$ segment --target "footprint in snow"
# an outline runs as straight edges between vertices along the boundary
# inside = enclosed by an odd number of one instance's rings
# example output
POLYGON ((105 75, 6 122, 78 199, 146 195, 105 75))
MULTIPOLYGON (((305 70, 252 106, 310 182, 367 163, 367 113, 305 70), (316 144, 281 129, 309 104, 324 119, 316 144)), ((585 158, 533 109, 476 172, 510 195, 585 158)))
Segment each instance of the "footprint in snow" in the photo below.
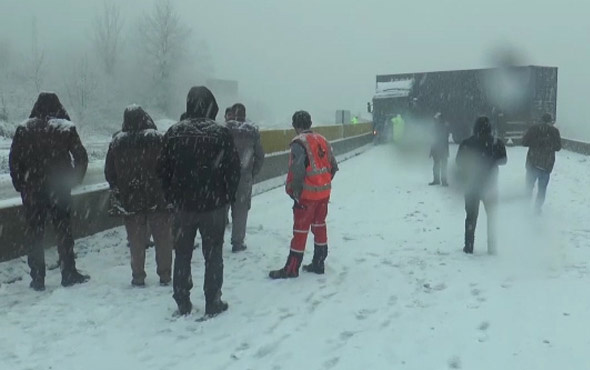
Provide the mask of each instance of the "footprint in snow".
POLYGON ((325 362, 324 363, 324 368, 327 369, 331 369, 333 368, 339 363, 340 359, 339 357, 335 357, 325 362))
POLYGON ((446 289, 447 288, 446 284, 442 283, 440 283, 434 286, 434 287, 430 285, 432 284, 427 283, 422 286, 424 287, 426 292, 435 291, 441 291, 446 289))
POLYGON ((362 309, 355 314, 355 316, 357 320, 364 320, 366 319, 377 311, 378 310, 374 310, 362 309))
POLYGON ((461 367, 461 361, 459 357, 458 356, 454 356, 448 361, 448 365, 450 369, 460 369, 461 367))
POLYGON ((489 327, 490 325, 488 321, 486 321, 482 322, 478 327, 478 330, 482 331, 486 331, 489 327))
POLYGON ((344 341, 346 341, 354 336, 357 333, 350 331, 345 331, 341 333, 340 332, 339 338, 344 341))

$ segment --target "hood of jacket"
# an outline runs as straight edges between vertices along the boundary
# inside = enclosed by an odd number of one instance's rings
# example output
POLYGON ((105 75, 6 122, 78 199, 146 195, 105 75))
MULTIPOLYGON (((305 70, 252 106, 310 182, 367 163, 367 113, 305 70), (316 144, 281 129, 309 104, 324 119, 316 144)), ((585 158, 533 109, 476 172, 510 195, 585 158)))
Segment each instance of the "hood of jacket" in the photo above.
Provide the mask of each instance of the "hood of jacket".
POLYGON ((148 129, 152 129, 157 130, 156 126, 152 119, 147 112, 143 110, 140 106, 130 106, 125 109, 124 116, 124 120, 122 126, 122 132, 135 132, 144 130, 148 129))
POLYGON ((182 115, 181 119, 192 119, 203 118, 215 120, 218 112, 219 108, 214 96, 210 90, 203 86, 192 87, 188 94, 186 105, 186 112, 182 115))
POLYGON ((36 101, 29 117, 30 118, 36 118, 44 120, 47 119, 62 119, 70 121, 71 120, 67 112, 61 103, 58 97, 55 93, 43 92, 39 94, 37 101, 36 101))

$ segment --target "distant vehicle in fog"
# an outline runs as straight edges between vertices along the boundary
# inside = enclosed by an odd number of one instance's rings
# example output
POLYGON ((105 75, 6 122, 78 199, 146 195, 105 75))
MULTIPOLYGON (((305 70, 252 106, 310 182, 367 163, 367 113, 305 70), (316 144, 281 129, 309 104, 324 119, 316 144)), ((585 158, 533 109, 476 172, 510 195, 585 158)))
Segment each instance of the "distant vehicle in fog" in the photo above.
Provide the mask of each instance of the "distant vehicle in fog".
POLYGON ((534 124, 539 122, 542 115, 547 112, 556 115, 557 82, 558 67, 524 66, 483 69, 380 75, 376 76, 376 92, 373 98, 373 118, 376 125, 397 114, 402 114, 410 125, 414 122, 430 122, 433 115, 440 111, 450 124, 451 135, 456 143, 460 142, 471 134, 472 122, 478 115, 486 115, 490 117, 495 134, 505 140, 520 141, 527 129, 534 124))

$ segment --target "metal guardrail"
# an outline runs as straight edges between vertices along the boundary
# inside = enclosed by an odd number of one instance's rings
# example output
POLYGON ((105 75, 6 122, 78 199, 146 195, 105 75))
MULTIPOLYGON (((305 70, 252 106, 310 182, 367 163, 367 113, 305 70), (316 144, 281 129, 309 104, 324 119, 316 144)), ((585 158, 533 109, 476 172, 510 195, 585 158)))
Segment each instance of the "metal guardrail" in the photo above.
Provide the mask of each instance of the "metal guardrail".
MULTIPOLYGON (((108 211, 110 193, 106 184, 92 186, 95 190, 73 194, 72 221, 72 228, 75 239, 87 236, 122 225, 122 218, 109 216, 108 211)), ((20 256, 25 254, 24 235, 25 231, 22 204, 13 204, 0 209, 0 262, 20 256)), ((255 182, 260 182, 285 175, 288 168, 289 152, 279 152, 266 155, 264 165, 260 174, 255 178, 255 182)), ((332 145, 335 155, 345 154, 370 143, 374 137, 370 132, 359 135, 333 141, 332 145)), ((55 237, 48 226, 45 241, 46 246, 55 245, 55 237)))

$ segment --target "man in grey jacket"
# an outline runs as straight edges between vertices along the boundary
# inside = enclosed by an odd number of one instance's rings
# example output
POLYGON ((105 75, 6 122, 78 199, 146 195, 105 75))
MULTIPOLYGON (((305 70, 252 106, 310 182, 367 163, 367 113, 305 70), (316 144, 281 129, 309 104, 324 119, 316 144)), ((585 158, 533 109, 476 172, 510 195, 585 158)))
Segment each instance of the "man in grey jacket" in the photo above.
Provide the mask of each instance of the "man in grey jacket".
POLYGON ((241 174, 240 181, 234 202, 231 203, 232 229, 231 243, 233 252, 243 251, 247 248, 244 242, 245 239, 248 213, 251 207, 251 203, 253 179, 261 170, 264 160, 264 151, 261 142, 259 130, 254 124, 246 120, 246 109, 243 104, 237 103, 232 108, 232 114, 235 119, 227 122, 226 126, 230 131, 234 139, 234 143, 238 151, 241 164, 241 174))

